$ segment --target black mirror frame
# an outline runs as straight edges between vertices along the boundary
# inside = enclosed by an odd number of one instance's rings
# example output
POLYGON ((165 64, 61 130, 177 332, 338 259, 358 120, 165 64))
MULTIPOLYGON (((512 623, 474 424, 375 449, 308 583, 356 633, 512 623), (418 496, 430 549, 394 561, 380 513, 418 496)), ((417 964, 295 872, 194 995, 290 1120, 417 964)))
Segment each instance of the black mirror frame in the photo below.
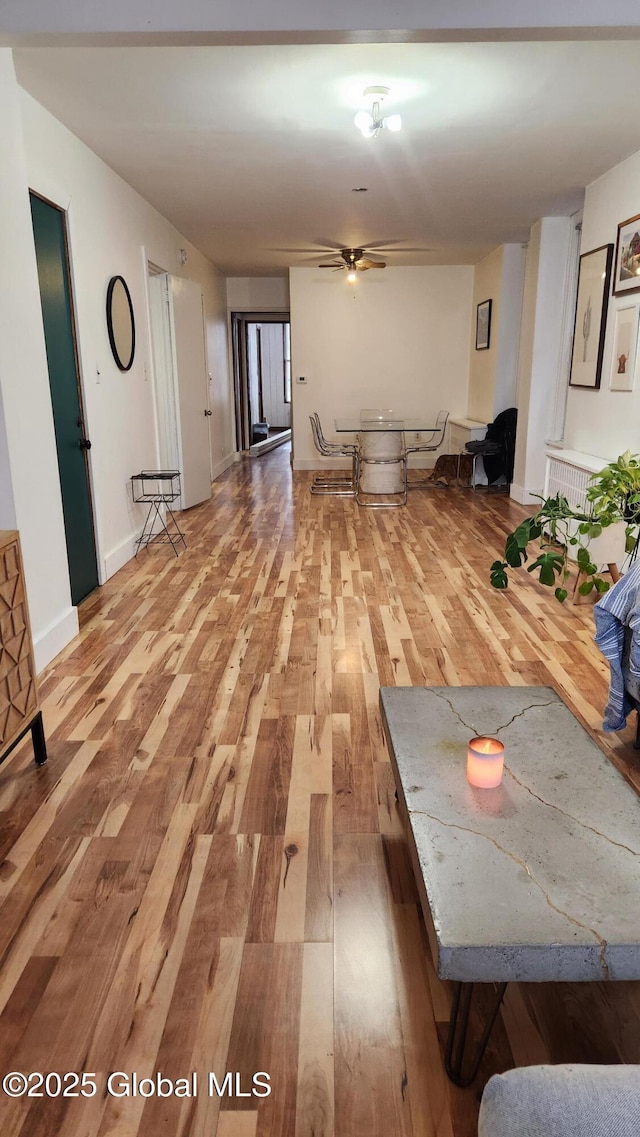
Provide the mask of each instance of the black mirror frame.
POLYGON ((135 320, 131 296, 126 282, 120 274, 110 279, 107 292, 106 305, 106 316, 109 341, 114 359, 120 371, 128 371, 132 366, 135 354, 136 340, 135 320), (131 352, 127 363, 121 360, 116 344, 113 330, 112 307, 112 297, 115 286, 119 281, 122 285, 128 302, 131 324, 131 352))

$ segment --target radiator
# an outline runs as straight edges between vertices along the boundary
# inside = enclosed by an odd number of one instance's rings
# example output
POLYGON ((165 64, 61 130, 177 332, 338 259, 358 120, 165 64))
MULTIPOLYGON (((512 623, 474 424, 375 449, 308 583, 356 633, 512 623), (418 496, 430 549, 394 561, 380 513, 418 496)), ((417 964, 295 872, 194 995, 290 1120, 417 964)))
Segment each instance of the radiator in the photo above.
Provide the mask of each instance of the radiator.
POLYGON ((551 497, 561 493, 567 500, 571 507, 582 512, 586 510, 586 490, 593 472, 587 469, 568 464, 559 460, 555 456, 548 459, 547 484, 545 495, 551 497))
POLYGON ((586 491, 592 477, 607 465, 607 459, 572 450, 549 450, 547 454, 547 461, 544 496, 551 497, 561 493, 567 500, 571 507, 581 512, 589 512, 588 504, 586 500, 586 491))

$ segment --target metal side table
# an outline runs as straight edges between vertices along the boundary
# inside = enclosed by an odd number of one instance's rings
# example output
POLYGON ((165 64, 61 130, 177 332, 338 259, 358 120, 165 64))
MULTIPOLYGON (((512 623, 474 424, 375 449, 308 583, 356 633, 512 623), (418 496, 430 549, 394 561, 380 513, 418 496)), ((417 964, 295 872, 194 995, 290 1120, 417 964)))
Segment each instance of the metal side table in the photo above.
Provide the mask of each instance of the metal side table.
POLYGON ((133 502, 149 504, 149 508, 141 534, 136 543, 136 558, 141 547, 164 544, 170 545, 177 557, 180 543, 186 548, 186 541, 170 505, 181 497, 181 476, 179 471, 145 470, 131 477, 133 502), (156 520, 159 522, 160 528, 154 531, 156 520), (162 505, 165 511, 163 516, 162 505))

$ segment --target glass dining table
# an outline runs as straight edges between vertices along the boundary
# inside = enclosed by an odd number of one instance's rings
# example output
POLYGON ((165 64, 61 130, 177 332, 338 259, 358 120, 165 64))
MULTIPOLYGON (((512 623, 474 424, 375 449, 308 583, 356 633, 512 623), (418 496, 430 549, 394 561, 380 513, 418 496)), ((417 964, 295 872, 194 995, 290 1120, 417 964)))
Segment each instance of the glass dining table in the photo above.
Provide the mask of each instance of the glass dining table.
POLYGON ((360 460, 360 474, 357 498, 359 504, 380 505, 386 504, 385 495, 404 495, 399 504, 406 502, 406 483, 404 466, 407 460, 405 452, 405 435, 409 435, 409 440, 418 442, 417 435, 426 435, 426 444, 438 428, 432 421, 424 417, 403 417, 372 412, 370 416, 363 413, 334 419, 336 433, 353 433, 360 436, 361 451, 360 460), (382 500, 370 500, 372 495, 382 495, 382 500))
POLYGON ((374 433, 393 432, 416 433, 433 433, 437 428, 431 420, 423 417, 392 418, 384 419, 363 419, 354 415, 334 420, 336 432, 341 433, 374 433))

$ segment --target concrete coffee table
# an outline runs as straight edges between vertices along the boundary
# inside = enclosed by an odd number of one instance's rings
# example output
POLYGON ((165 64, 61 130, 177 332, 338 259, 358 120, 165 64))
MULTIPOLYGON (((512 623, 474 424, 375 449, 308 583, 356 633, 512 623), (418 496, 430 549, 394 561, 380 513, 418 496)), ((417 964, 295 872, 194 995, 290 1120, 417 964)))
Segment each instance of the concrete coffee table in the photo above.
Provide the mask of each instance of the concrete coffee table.
POLYGON ((380 703, 429 938, 439 976, 456 982, 446 1053, 447 1074, 458 1084, 467 1086, 475 1077, 508 982, 621 980, 640 979, 640 798, 595 744, 551 687, 387 687, 380 690, 380 703), (469 738, 486 733, 505 743, 504 783, 496 789, 476 789, 466 781, 466 755, 469 738), (468 1072, 464 1073, 466 1035, 473 983, 499 983, 496 1003, 468 1072))

